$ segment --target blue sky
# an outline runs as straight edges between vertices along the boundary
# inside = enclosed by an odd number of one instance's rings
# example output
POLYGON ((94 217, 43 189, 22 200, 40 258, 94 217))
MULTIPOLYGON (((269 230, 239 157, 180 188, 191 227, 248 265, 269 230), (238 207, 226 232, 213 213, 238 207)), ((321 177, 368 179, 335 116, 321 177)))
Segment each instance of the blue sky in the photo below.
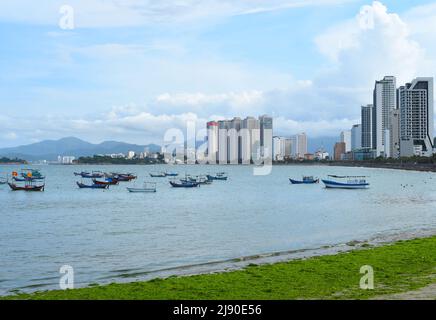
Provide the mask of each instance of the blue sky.
POLYGON ((112 139, 138 143, 160 142, 166 129, 183 128, 187 120, 195 121, 202 129, 206 120, 269 113, 275 116, 275 134, 289 135, 304 131, 313 136, 335 136, 359 121, 360 105, 370 103, 372 86, 375 80, 389 74, 396 75, 400 84, 419 76, 434 76, 436 68, 436 2, 421 1, 297 0, 160 0, 100 0, 42 1, 19 0, 0 3, 0 111, 0 148, 67 136, 75 136, 94 142, 112 139), (74 10, 74 30, 64 30, 59 27, 60 7, 66 3, 74 10))

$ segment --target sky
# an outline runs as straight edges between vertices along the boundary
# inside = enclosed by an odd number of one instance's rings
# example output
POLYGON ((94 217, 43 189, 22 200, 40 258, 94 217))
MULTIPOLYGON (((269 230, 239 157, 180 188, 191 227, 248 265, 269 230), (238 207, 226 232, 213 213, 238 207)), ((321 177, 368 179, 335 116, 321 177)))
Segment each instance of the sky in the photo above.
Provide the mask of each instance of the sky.
POLYGON ((418 76, 436 77, 436 2, 401 0, 372 1, 350 0, 24 0, 2 0, 0 7, 0 148, 71 136, 96 143, 111 140, 142 144, 162 142, 166 130, 173 128, 183 129, 188 121, 196 122, 197 129, 204 129, 205 121, 268 114, 274 117, 274 134, 287 136, 305 131, 311 137, 337 136, 360 121, 360 106, 371 103, 374 81, 388 75, 396 75, 399 86, 418 76))

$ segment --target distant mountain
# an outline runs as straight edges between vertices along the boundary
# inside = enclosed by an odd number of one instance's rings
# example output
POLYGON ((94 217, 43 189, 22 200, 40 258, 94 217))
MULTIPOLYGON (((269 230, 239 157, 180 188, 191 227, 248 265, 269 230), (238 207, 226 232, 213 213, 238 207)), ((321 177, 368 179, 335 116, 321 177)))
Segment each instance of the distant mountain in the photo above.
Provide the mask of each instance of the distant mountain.
POLYGON ((48 140, 28 145, 11 148, 0 149, 0 156, 11 158, 18 158, 30 161, 35 160, 56 160, 59 155, 64 156, 73 156, 77 157, 84 156, 90 156, 98 154, 126 153, 132 151, 139 153, 144 151, 145 148, 148 148, 150 152, 156 152, 160 151, 160 146, 154 144, 146 145, 139 145, 113 141, 107 141, 100 144, 93 144, 73 137, 69 137, 58 140, 48 140))

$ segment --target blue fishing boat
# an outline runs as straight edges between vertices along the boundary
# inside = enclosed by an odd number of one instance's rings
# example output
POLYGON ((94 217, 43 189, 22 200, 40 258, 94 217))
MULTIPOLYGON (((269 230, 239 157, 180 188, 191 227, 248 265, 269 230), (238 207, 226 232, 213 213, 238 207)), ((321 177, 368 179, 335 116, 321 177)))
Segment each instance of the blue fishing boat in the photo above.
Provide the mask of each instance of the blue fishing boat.
POLYGON ((326 187, 326 188, 333 189, 365 189, 369 188, 370 184, 367 181, 365 176, 342 176, 330 175, 328 180, 322 180, 326 187))
POLYGON ((292 184, 317 184, 319 183, 319 179, 316 179, 312 176, 305 176, 304 175, 303 180, 295 180, 291 178, 289 179, 292 184))
POLYGON ((78 182, 77 183, 78 187, 81 189, 108 189, 109 187, 109 185, 102 185, 98 184, 88 185, 78 182))
POLYGON ((170 185, 175 188, 195 188, 200 186, 200 184, 196 182, 192 182, 184 180, 182 180, 178 182, 174 181, 170 181, 170 185))
POLYGON ((223 174, 218 174, 214 176, 210 175, 208 175, 206 176, 208 180, 213 181, 213 180, 222 181, 227 181, 228 179, 228 177, 223 174))
POLYGON ((176 177, 180 174, 176 173, 165 173, 165 176, 168 177, 176 177))
POLYGON ((83 178, 92 179, 96 179, 103 178, 105 176, 104 173, 95 171, 91 172, 93 173, 84 172, 78 173, 74 173, 74 175, 79 176, 81 176, 83 178))
POLYGON ((166 177, 166 173, 150 173, 150 175, 149 173, 150 177, 155 178, 164 178, 166 177))

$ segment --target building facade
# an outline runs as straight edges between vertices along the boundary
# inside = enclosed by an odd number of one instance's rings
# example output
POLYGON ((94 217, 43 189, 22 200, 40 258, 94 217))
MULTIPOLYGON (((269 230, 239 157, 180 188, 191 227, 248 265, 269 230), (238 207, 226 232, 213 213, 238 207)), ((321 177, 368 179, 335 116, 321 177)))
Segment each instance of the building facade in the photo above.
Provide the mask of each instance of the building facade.
POLYGON ((354 125, 351 131, 351 151, 362 149, 362 126, 361 124, 357 124, 355 125, 354 125))
POLYGON ((433 78, 416 78, 415 80, 399 88, 398 92, 399 96, 400 122, 400 152, 402 157, 419 156, 432 156, 434 146, 433 142, 434 136, 434 83, 433 78))
POLYGON ((387 76, 382 80, 376 81, 373 96, 374 113, 373 114, 374 127, 373 136, 373 146, 377 153, 377 156, 390 157, 390 150, 389 141, 390 133, 388 132, 390 127, 390 115, 392 110, 396 109, 397 101, 397 97, 396 78, 392 76, 387 76))
POLYGON ((365 106, 361 106, 361 124, 362 136, 361 140, 362 149, 374 149, 374 140, 373 136, 374 128, 373 114, 374 109, 373 105, 369 105, 365 106))
POLYGON ((349 130, 341 132, 340 137, 340 142, 344 142, 345 144, 345 149, 346 153, 351 152, 352 148, 352 132, 349 130))

